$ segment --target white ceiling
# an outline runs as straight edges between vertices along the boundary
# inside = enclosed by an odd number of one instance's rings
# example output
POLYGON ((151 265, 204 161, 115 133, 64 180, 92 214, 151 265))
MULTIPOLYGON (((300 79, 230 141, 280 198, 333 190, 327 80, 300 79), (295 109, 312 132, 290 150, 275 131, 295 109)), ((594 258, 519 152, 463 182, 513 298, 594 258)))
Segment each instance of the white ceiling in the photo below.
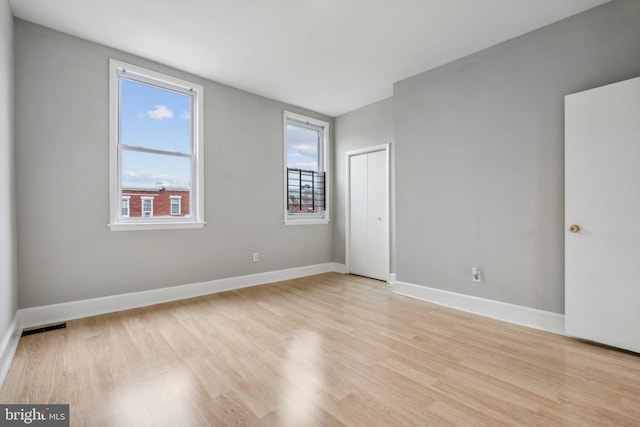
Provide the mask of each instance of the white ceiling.
POLYGON ((609 0, 178 0, 10 0, 14 16, 160 62, 215 81, 332 116, 340 115, 392 95, 393 83, 604 3, 609 0))

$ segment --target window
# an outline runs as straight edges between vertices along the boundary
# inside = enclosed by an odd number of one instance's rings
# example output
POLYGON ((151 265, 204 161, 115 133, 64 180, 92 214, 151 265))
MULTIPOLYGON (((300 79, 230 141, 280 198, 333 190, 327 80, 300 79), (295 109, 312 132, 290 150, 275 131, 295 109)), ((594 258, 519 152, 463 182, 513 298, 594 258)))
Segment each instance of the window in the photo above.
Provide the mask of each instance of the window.
POLYGON ((329 123, 291 112, 284 111, 285 192, 285 224, 323 224, 329 222, 329 204, 327 174, 327 152, 329 129, 329 123))
POLYGON ((180 215, 181 213, 181 197, 179 196, 171 196, 170 199, 170 211, 171 215, 180 215))
POLYGON ((152 217, 153 215, 153 197, 141 197, 142 205, 142 216, 145 217, 152 217))
POLYGON ((112 230, 181 228, 200 227, 204 226, 203 197, 203 104, 204 88, 199 85, 110 59, 110 161, 111 219, 110 226, 112 230), (169 210, 166 206, 167 199, 158 199, 157 211, 154 216, 154 197, 160 197, 168 189, 186 195, 183 208, 181 198, 171 200, 169 210), (127 195, 141 192, 141 205, 125 203, 127 195))
POLYGON ((121 216, 124 217, 129 217, 130 215, 130 196, 123 196, 122 199, 122 205, 121 216))

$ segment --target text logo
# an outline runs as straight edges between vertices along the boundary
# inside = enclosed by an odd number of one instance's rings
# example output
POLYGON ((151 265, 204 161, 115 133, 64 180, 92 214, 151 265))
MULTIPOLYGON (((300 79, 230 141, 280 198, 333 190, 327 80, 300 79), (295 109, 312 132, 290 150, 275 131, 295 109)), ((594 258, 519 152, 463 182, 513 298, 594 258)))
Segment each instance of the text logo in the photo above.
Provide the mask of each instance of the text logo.
POLYGON ((54 427, 69 427, 69 404, 55 404, 49 405, 39 404, 35 405, 23 404, 12 404, 6 405, 0 404, 0 427, 23 426, 54 427))

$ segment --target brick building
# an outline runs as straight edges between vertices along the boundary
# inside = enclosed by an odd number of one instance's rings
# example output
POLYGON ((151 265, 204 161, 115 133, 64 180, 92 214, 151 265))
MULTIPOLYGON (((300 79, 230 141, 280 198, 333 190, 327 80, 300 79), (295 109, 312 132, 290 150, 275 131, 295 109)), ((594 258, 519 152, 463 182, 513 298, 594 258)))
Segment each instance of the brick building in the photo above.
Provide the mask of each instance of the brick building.
POLYGON ((155 189, 135 188, 122 188, 122 217, 157 217, 168 216, 172 217, 189 216, 190 212, 190 193, 189 189, 183 188, 160 187, 155 189))

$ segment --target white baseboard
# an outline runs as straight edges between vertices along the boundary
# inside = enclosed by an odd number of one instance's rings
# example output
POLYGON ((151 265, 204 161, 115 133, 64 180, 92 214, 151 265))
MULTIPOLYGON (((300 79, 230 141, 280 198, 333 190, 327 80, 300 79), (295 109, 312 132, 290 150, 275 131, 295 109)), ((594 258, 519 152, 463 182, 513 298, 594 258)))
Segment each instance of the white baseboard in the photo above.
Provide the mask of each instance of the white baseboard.
POLYGON ((334 262, 333 265, 334 270, 332 271, 339 273, 346 274, 346 266, 345 264, 337 263, 334 262))
POLYGON ((0 389, 1 389, 17 349, 22 329, 20 322, 20 315, 17 311, 13 319, 0 344, 0 389))
POLYGON ((393 287, 393 292, 432 303, 504 321, 554 333, 564 335, 564 315, 517 305, 472 296, 396 281, 393 287))
POLYGON ((85 300, 28 308, 19 310, 21 326, 27 328, 61 322, 86 317, 173 301, 264 284, 330 272, 340 272, 340 264, 333 263, 315 265, 215 280, 138 292, 103 297, 85 300))
POLYGON ((389 274, 388 283, 392 285, 396 283, 396 275, 395 273, 391 273, 389 274))

